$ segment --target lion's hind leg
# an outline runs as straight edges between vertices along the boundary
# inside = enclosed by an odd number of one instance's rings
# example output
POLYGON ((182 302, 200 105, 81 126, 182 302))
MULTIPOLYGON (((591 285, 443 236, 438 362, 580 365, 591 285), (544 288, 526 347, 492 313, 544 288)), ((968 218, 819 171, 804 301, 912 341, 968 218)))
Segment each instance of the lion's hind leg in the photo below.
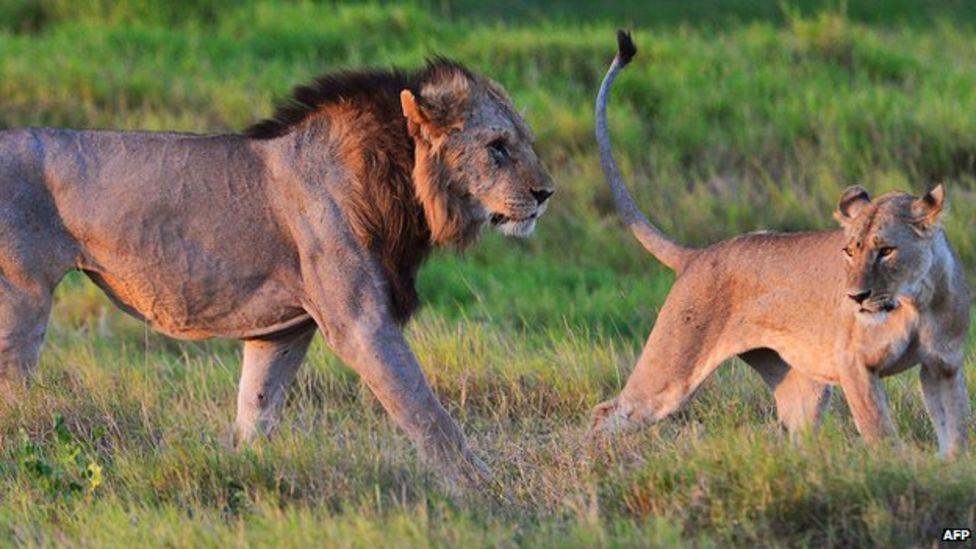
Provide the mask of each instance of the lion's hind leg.
POLYGON ((830 397, 830 386, 806 376, 790 366, 773 349, 761 348, 742 353, 739 357, 757 371, 773 392, 776 403, 779 421, 793 438, 805 431, 818 429, 830 397))
POLYGON ((251 340, 244 342, 243 362, 238 396, 237 417, 235 425, 235 437, 237 442, 242 443, 250 441, 260 434, 271 434, 279 422, 287 387, 291 383, 315 333, 315 325, 298 331, 272 339, 251 340))
POLYGON ((25 282, 16 283, 5 276, 0 275, 0 404, 14 401, 17 395, 25 386, 37 364, 51 308, 52 290, 43 285, 25 282))
MULTIPOLYGON (((75 243, 63 230, 54 201, 39 181, 26 178, 19 171, 21 162, 0 166, 0 404, 14 400, 36 367, 50 314, 54 287, 73 266, 78 249, 75 243)), ((17 149, 6 149, 16 155, 17 149)))

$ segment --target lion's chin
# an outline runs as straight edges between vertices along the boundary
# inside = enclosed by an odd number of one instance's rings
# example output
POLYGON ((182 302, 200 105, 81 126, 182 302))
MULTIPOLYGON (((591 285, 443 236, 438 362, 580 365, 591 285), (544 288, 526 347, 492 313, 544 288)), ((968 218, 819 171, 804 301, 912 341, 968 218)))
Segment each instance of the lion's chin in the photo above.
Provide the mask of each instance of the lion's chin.
POLYGON ((533 232, 535 228, 537 219, 535 216, 524 220, 508 220, 497 224, 494 226, 506 236, 524 238, 530 236, 533 232))
POLYGON ((498 213, 491 213, 488 220, 491 225, 507 236, 524 238, 530 236, 534 231, 538 218, 545 212, 547 204, 544 204, 529 215, 520 219, 515 219, 506 215, 498 213))

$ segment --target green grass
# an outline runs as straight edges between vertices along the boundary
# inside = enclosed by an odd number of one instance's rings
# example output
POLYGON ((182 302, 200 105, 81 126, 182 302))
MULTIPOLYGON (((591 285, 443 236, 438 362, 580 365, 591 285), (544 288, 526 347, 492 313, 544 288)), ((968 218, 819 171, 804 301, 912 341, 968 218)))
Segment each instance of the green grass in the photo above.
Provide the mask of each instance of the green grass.
MULTIPOLYGON (((191 9, 155 0, 127 3, 0 0, 0 128, 32 125, 232 132, 265 115, 290 87, 326 70, 365 65, 416 65, 433 52, 449 54, 504 83, 539 135, 539 148, 560 189, 531 241, 511 241, 492 234, 463 256, 439 252, 421 273, 424 310, 408 329, 410 340, 438 393, 507 489, 509 501, 446 494, 355 375, 317 342, 292 391, 279 437, 240 452, 229 448, 240 349, 231 342, 186 343, 167 340, 117 312, 91 285, 72 275, 60 290, 36 385, 27 400, 0 421, 0 545, 394 545, 709 545, 930 544, 942 527, 976 526, 976 461, 970 456, 948 464, 934 458, 934 435, 924 413, 915 374, 885 381, 904 445, 873 450, 861 445, 842 399, 835 395, 824 433, 794 446, 776 428, 772 399, 758 377, 738 362, 725 366, 680 415, 596 452, 580 444, 591 406, 620 390, 673 278, 635 243, 617 221, 599 169, 592 134, 592 98, 613 51, 613 29, 634 23, 640 55, 620 79, 611 106, 611 126, 625 173, 645 212, 683 242, 700 245, 746 230, 829 228, 836 198, 845 186, 859 182, 876 192, 947 184, 952 209, 945 228, 970 273, 976 265, 976 13, 962 1, 876 0, 839 5, 804 0, 782 8, 771 2, 632 2, 508 3, 490 11, 481 2, 339 4, 206 1, 191 9)), ((973 343, 966 359, 970 387, 976 386, 973 343)))

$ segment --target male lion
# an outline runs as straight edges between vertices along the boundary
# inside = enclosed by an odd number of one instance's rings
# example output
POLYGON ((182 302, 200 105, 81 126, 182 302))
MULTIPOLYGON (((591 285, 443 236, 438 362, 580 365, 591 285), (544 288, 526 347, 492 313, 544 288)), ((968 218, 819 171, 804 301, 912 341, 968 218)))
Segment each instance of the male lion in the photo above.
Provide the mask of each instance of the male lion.
POLYGON ((636 52, 628 34, 618 34, 619 51, 604 80, 596 104, 597 135, 603 168, 619 211, 638 240, 653 255, 676 272, 677 278, 636 366, 620 396, 595 408, 592 434, 597 435, 664 418, 675 411, 723 361, 737 355, 757 371, 774 392, 780 420, 791 433, 818 425, 832 384, 842 386, 858 430, 868 441, 895 434, 879 379, 921 363, 922 394, 938 438, 940 453, 950 457, 966 448, 969 405, 964 382, 963 356, 969 320, 969 300, 964 274, 939 224, 946 200, 941 185, 919 199, 903 193, 888 193, 871 202, 865 189, 853 186, 842 194, 836 215, 842 230, 795 233, 750 233, 700 249, 682 248, 646 220, 630 197, 611 153, 606 116, 607 97, 613 80, 636 52))
POLYGON ((499 85, 453 62, 437 57, 413 75, 395 71, 340 72, 295 89, 292 99, 269 118, 239 135, 223 135, 27 129, 0 132, 0 386, 9 401, 37 362, 56 284, 71 268, 83 271, 121 308, 169 336, 193 339, 216 337, 244 340, 243 361, 235 429, 239 441, 272 431, 278 421, 285 394, 317 328, 335 353, 359 374, 400 427, 425 454, 470 476, 484 472, 458 427, 437 401, 400 330, 417 306, 415 275, 434 245, 465 247, 487 222, 512 235, 529 235, 553 192, 552 182, 533 149, 533 134, 499 85))

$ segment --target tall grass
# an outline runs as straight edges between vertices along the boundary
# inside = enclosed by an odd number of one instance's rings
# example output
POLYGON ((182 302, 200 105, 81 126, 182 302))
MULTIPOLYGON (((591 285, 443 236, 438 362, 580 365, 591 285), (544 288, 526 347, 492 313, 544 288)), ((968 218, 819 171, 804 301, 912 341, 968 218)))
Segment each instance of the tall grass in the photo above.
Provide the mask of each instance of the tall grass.
MULTIPOLYGON (((591 406, 619 391, 673 279, 621 229, 599 172, 591 116, 593 95, 613 50, 614 26, 635 21, 640 55, 619 81, 611 104, 611 128, 625 175, 645 211, 679 240, 698 246, 745 230, 826 228, 841 188, 860 182, 877 193, 896 188, 916 191, 945 182, 952 206, 946 230, 970 272, 976 262, 972 222, 976 209, 976 37, 966 4, 881 0, 843 5, 802 2, 772 9, 765 3, 619 3, 514 4, 491 15, 477 2, 331 4, 209 1, 189 6, 147 0, 128 3, 0 0, 0 128, 30 125, 233 132, 270 113, 274 100, 321 71, 365 65, 416 65, 433 52, 451 55, 503 82, 538 134, 538 146, 559 187, 552 206, 532 240, 521 242, 490 235, 467 254, 439 253, 420 274, 425 308, 407 333, 436 390, 508 491, 504 500, 446 494, 357 377, 317 342, 294 387, 279 437, 238 452, 228 447, 240 350, 231 342, 186 343, 166 340, 116 312, 94 288, 73 275, 61 286, 36 386, 27 400, 0 421, 0 540, 25 545, 373 545, 700 545, 930 544, 942 527, 976 525, 976 463, 971 456, 950 464, 934 459, 934 439, 912 374, 885 381, 904 444, 874 451, 861 445, 841 398, 835 396, 825 432, 793 446, 777 430, 772 400, 758 377, 737 361, 722 369, 679 416, 595 451, 579 443, 591 406)), ((972 344, 966 361, 970 386, 976 382, 972 344)))

